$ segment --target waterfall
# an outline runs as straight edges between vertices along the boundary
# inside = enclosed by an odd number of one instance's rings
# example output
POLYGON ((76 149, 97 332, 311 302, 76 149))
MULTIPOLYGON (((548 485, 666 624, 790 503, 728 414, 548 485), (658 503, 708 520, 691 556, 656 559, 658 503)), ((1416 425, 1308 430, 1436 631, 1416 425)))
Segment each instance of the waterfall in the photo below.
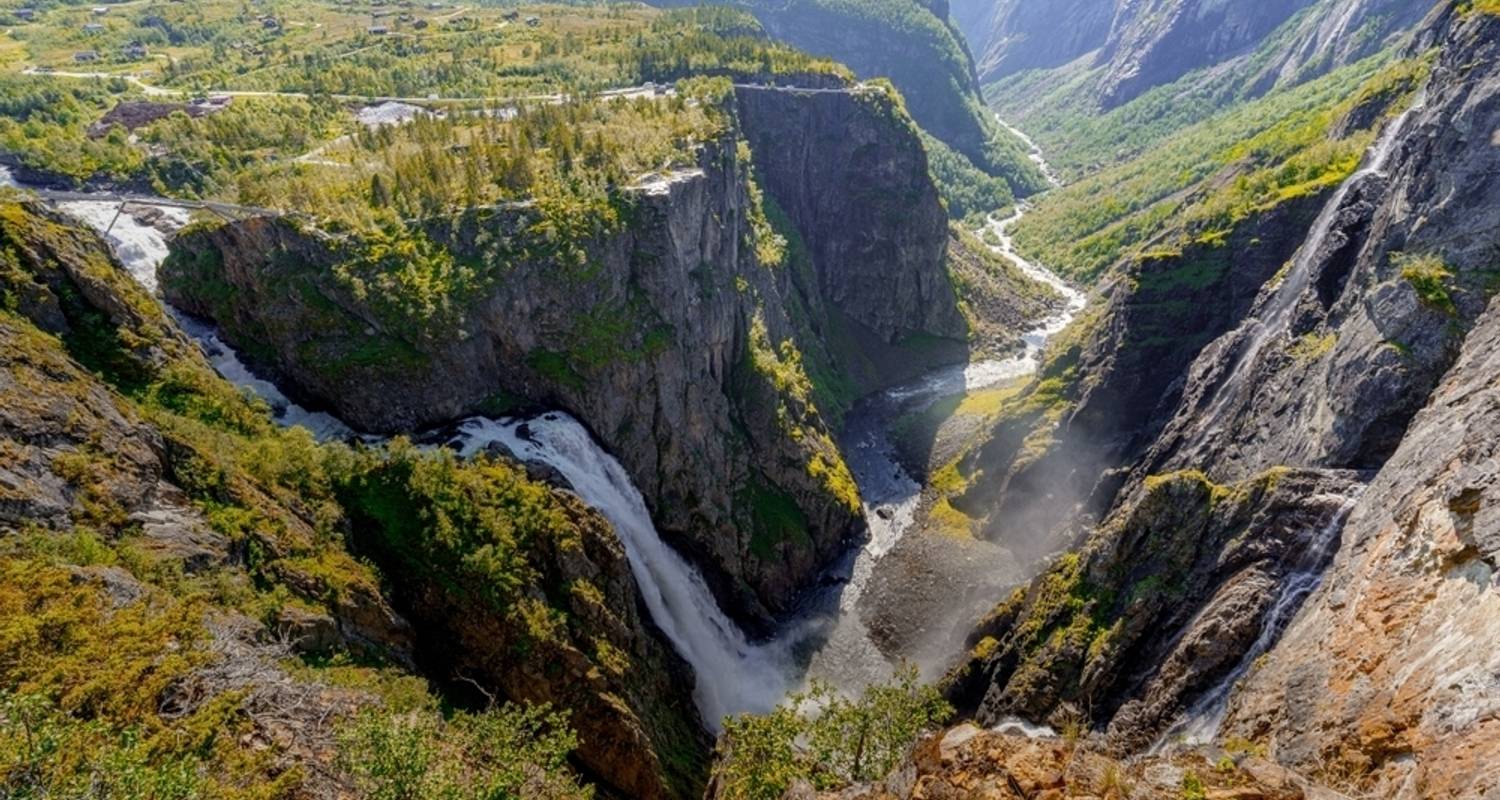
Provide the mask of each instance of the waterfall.
POLYGON ((1296 253, 1288 273, 1259 311, 1238 330, 1249 331, 1251 337, 1220 386, 1207 413, 1203 415, 1205 430, 1212 429, 1218 422, 1243 379, 1245 368, 1254 362, 1266 343, 1284 329, 1290 315, 1311 281, 1313 267, 1349 192, 1367 176, 1376 175, 1384 176, 1389 159, 1413 115, 1425 105, 1426 91, 1424 87, 1409 108, 1387 125, 1365 156, 1363 165, 1341 183, 1330 199, 1324 204, 1307 237, 1296 253))
POLYGON ((1318 587, 1342 532, 1343 525, 1358 499, 1357 493, 1351 497, 1339 498, 1340 505, 1333 515, 1310 539, 1307 546, 1290 559, 1290 572, 1283 581, 1274 601, 1264 617, 1257 638, 1225 678, 1195 701, 1184 715, 1153 744, 1150 752, 1157 753, 1169 744, 1179 741, 1189 745, 1208 744, 1216 738, 1227 714, 1229 697, 1237 683, 1247 675, 1259 658, 1270 650, 1294 618, 1304 602, 1318 587))
POLYGON ((584 427, 567 414, 552 412, 528 420, 473 418, 459 426, 460 454, 470 456, 497 442, 519 459, 540 461, 560 471, 584 501, 609 519, 624 545, 629 563, 653 620, 693 669, 696 676, 695 699, 707 723, 717 732, 726 714, 769 711, 783 698, 791 685, 781 650, 774 645, 758 646, 748 642, 737 626, 719 608, 702 575, 659 537, 644 501, 621 465, 596 444, 584 427))

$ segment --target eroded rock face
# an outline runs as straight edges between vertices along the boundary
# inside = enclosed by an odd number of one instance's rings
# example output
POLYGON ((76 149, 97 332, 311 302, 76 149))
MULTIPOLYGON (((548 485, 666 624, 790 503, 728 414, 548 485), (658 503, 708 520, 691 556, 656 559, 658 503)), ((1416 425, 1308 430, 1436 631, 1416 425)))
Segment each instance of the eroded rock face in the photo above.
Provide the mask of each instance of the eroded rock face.
POLYGON ((1320 571, 1332 554, 1331 540, 1358 485, 1351 474, 1277 470, 1233 486, 1217 486, 1195 472, 1153 478, 1137 501, 1120 509, 1084 545, 993 612, 970 637, 971 658, 949 675, 949 696, 959 708, 973 708, 977 722, 990 726, 1012 716, 1045 721, 1068 707, 1085 710, 1085 722, 1109 728, 1108 745, 1119 753, 1133 752, 1149 746, 1194 699, 1229 675, 1253 647, 1284 583, 1295 574, 1320 571))
POLYGON ((1494 515, 1487 510, 1495 478, 1493 379, 1500 323, 1491 301, 1499 232, 1500 20, 1492 15, 1437 14, 1417 40, 1443 46, 1424 97, 1406 119, 1394 121, 1371 162, 1326 209, 1287 271, 1264 286, 1244 322, 1206 346, 1184 373, 1162 432, 1121 480, 1114 510, 1085 546, 999 608, 975 636, 971 661, 951 676, 952 696, 990 722, 1012 713, 1041 720, 1071 702, 1095 725, 1113 752, 1136 752, 1152 743, 1226 675, 1243 677, 1229 696, 1229 723, 1207 732, 1253 742, 1283 764, 1339 786, 1385 796, 1485 796, 1499 785, 1493 745, 1500 691, 1493 619, 1496 605, 1494 515), (1266 626, 1267 600, 1297 586, 1318 587, 1285 630, 1266 626), (1317 529, 1341 534, 1324 549, 1306 536, 1317 529), (1199 566, 1182 572, 1173 560, 1189 553, 1199 566), (1335 550, 1340 554, 1325 575, 1317 564, 1335 550), (1279 473, 1294 483, 1265 483, 1279 473))
POLYGON ((1181 405, 1146 461, 1145 471, 1200 466, 1225 479, 1236 479, 1278 463, 1374 469, 1393 453, 1407 424, 1454 360, 1465 331, 1487 304, 1500 234, 1500 156, 1491 137, 1500 124, 1500 45, 1493 16, 1478 15, 1437 29, 1447 31, 1422 105, 1388 124, 1397 126, 1386 164, 1357 174, 1321 233, 1315 229, 1284 282, 1267 286, 1248 322, 1208 347, 1190 369, 1181 405))
POLYGON ((820 300, 891 345, 917 332, 962 341, 969 333, 945 271, 931 269, 934 254, 945 252, 949 224, 926 168, 926 155, 912 135, 891 135, 896 128, 909 124, 875 92, 805 93, 767 88, 737 87, 737 109, 752 151, 759 180, 792 222, 809 248, 820 300), (887 116, 884 125, 874 115, 887 116))
POLYGON ((1344 533, 1344 544, 1322 587, 1270 655, 1236 692, 1225 733, 1267 743, 1275 759, 1380 797, 1488 797, 1500 790, 1500 551, 1500 384, 1500 306, 1492 305, 1467 338, 1462 353, 1351 516, 1344 533))
POLYGON ((859 370, 852 383, 865 391, 965 354, 967 329, 946 274, 948 230, 916 131, 887 95, 876 89, 748 90, 739 90, 737 114, 769 196, 792 221, 795 256, 780 266, 756 261, 749 162, 734 144, 736 132, 703 146, 698 165, 642 184, 629 193, 624 224, 571 242, 586 251, 584 269, 547 256, 550 246, 513 253, 534 213, 525 208, 470 214, 428 231, 443 247, 482 264, 494 277, 463 311, 463 323, 434 337, 393 329, 378 312, 378 300, 357 299, 333 274, 350 247, 282 220, 256 219, 184 236, 163 268, 163 289, 174 305, 214 319, 255 364, 275 370, 296 394, 333 409, 354 427, 385 432, 409 431, 516 404, 562 408, 582 420, 629 471, 665 537, 696 558, 725 606, 746 622, 764 624, 860 529, 860 509, 825 420, 839 408, 816 408, 795 396, 751 356, 754 349, 785 359, 787 345, 799 349, 809 374, 827 382, 868 361, 867 346, 899 368, 859 370), (795 518, 808 535, 788 536, 767 520, 795 518))

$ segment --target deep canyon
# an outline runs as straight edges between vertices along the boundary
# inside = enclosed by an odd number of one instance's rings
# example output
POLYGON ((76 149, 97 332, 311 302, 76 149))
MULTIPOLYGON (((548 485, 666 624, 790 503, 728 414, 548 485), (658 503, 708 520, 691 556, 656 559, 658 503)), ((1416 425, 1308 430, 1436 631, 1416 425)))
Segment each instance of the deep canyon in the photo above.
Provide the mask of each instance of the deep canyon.
MULTIPOLYGON (((0 792, 36 798, 102 773, 26 744, 41 724, 191 789, 119 797, 358 797, 493 777, 495 796, 676 798, 1491 797, 1500 791, 1500 540, 1495 369, 1500 350, 1500 11, 1491 0, 1301 0, 1251 5, 1200 0, 883 0, 860 3, 746 1, 690 8, 613 5, 438 11, 356 26, 333 4, 304 26, 292 9, 224 22, 295 43, 220 71, 199 55, 163 57, 174 69, 52 67, 45 36, 19 37, 46 100, 11 103, 0 219, 0 324, 7 368, 0 386, 0 638, 16 655, 0 665, 0 792), (78 84, 93 127, 55 154, 25 132, 78 84), (428 767, 400 777, 366 755, 420 722, 428 767), (471 721, 533 707, 556 715, 500 731, 471 721), (566 740, 507 774, 502 765, 557 731, 566 740), (346 50, 330 57, 308 38, 317 23, 346 50), (71 176, 66 164, 122 162, 71 176)), ((191 42, 166 10, 139 25, 191 42)), ((17 31, 75 19, 52 8, 17 31)))

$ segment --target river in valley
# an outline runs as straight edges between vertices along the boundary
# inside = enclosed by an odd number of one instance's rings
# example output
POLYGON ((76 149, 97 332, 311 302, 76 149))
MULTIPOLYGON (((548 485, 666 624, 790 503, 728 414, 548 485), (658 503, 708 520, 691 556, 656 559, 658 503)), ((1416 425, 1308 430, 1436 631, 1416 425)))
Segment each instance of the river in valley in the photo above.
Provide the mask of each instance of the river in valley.
MULTIPOLYGON (((871 578, 913 529, 923 487, 902 467, 888 434, 894 417, 950 397, 1022 378, 1036 371, 1044 344, 1073 319, 1086 298, 1041 266, 1028 263, 1016 253, 1008 231, 1027 211, 1023 204, 1008 216, 989 221, 997 252, 1015 262, 1026 274, 1053 287, 1062 299, 1056 311, 1026 333, 1015 356, 941 368, 918 380, 865 398, 851 411, 840 440, 863 497, 870 536, 826 573, 779 635, 765 642, 752 642, 721 610, 696 569, 662 540, 651 520, 644 500, 616 460, 603 450, 576 420, 558 411, 527 419, 472 418, 457 424, 449 445, 468 455, 497 444, 520 459, 542 461, 559 471, 583 499, 607 517, 618 531, 651 617, 696 673, 695 699, 712 728, 725 714, 767 710, 814 678, 851 692, 890 675, 899 659, 914 659, 929 675, 942 664, 878 646, 867 621, 871 578)), ((169 235, 188 221, 186 210, 121 206, 113 201, 77 201, 58 204, 61 210, 103 233, 124 266, 141 284, 157 294, 156 270, 166 255, 169 235)), ((321 439, 348 440, 358 435, 332 415, 300 407, 271 382, 253 373, 211 326, 168 309, 224 377, 267 401, 280 424, 305 426, 321 439)), ((977 563, 971 551, 957 556, 1006 580, 1020 580, 999 564, 977 563)), ((984 558, 1007 558, 1000 549, 977 542, 972 548, 990 547, 984 558)))

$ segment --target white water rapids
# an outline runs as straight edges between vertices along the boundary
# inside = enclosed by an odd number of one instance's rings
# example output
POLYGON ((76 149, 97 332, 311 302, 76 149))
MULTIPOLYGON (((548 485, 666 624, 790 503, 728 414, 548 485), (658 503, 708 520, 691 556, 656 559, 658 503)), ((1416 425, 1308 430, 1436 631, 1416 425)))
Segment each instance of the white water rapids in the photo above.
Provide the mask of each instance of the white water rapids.
MULTIPOLYGON (((528 420, 473 418, 460 423, 456 437, 461 453, 469 456, 496 442, 519 459, 541 461, 558 470, 585 501, 608 518, 622 539, 631 569, 653 620, 696 673, 695 698, 706 722, 717 731, 726 714, 767 711, 814 676, 850 692, 890 674, 893 666, 873 644, 857 609, 875 564, 899 542, 913 522, 921 487, 899 467, 884 430, 873 429, 849 443, 849 460, 863 495, 871 534, 866 543, 834 569, 824 589, 812 594, 799 621, 770 642, 754 643, 722 612, 699 572, 660 538, 642 497, 620 464, 597 444, 582 425, 564 413, 552 412, 528 420)), ((930 401, 990 386, 1035 372, 1044 343, 1068 324, 1085 303, 1084 297, 1041 266, 1028 263, 1015 252, 1007 230, 1026 213, 1023 204, 1011 216, 989 222, 1000 243, 995 249, 1029 276, 1054 288, 1065 300, 1062 308, 1024 336, 1024 351, 1014 357, 940 369, 915 383, 883 393, 890 402, 930 401)), ((167 209, 150 225, 130 213, 117 214, 119 203, 86 201, 63 203, 61 209, 104 234, 122 264, 142 285, 157 294, 156 270, 167 254, 167 235, 188 221, 184 213, 167 209)), ((269 402, 279 423, 305 426, 321 439, 347 439, 357 435, 334 416, 299 407, 272 383, 253 374, 212 327, 168 309, 225 378, 269 402)))

